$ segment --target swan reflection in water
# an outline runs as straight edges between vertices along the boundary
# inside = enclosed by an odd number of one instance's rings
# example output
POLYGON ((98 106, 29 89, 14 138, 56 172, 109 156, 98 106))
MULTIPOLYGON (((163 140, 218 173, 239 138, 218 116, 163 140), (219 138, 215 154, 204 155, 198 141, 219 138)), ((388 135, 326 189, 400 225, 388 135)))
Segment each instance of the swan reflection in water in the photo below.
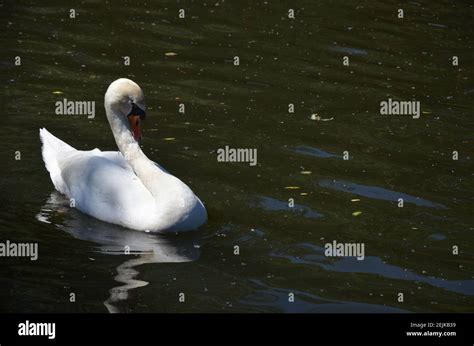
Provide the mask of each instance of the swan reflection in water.
POLYGON ((73 236, 74 238, 98 244, 97 252, 112 255, 136 255, 140 256, 126 260, 116 268, 117 273, 115 280, 123 284, 109 290, 110 295, 104 304, 110 313, 120 312, 117 303, 128 299, 128 292, 133 289, 148 285, 148 282, 134 279, 139 273, 135 268, 143 264, 152 263, 177 263, 194 261, 198 259, 200 254, 199 245, 200 239, 194 234, 189 234, 183 237, 175 237, 131 230, 96 220, 81 213, 73 208, 69 208, 69 201, 62 195, 57 192, 53 192, 36 217, 39 221, 51 224, 73 236), (56 223, 54 217, 66 213, 68 218, 56 223))

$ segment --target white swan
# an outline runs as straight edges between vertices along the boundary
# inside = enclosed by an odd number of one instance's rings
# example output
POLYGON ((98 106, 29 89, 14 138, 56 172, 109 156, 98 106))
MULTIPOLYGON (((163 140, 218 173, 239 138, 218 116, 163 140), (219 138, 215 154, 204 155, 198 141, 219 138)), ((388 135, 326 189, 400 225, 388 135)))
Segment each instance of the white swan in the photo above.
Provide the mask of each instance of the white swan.
POLYGON ((104 99, 106 114, 120 152, 102 151, 96 149, 89 151, 77 150, 54 136, 45 129, 40 129, 40 137, 43 144, 42 153, 43 159, 56 189, 74 201, 75 207, 82 212, 104 221, 140 231, 173 232, 193 230, 207 221, 207 212, 202 203, 186 184, 149 159, 142 151, 137 141, 140 137, 140 123, 145 115, 144 97, 141 88, 134 82, 128 79, 121 78, 110 84, 104 99))

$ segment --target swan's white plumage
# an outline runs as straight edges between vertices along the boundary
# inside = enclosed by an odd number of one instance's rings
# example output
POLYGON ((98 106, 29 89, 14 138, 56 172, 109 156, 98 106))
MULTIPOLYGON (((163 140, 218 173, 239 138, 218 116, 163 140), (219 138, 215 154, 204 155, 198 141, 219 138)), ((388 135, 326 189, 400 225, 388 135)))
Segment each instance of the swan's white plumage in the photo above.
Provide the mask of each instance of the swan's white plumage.
POLYGON ((45 129, 40 129, 40 137, 43 144, 42 152, 45 165, 57 190, 73 200, 76 208, 85 213, 101 220, 137 230, 164 231, 182 231, 195 229, 206 221, 207 213, 202 203, 187 185, 147 158, 131 135, 126 118, 122 119, 119 109, 125 105, 117 104, 123 95, 133 95, 142 89, 128 79, 120 79, 111 84, 105 98, 106 113, 120 152, 103 152, 98 149, 87 151, 77 150, 54 136, 45 129), (122 153, 126 155, 127 161, 122 153))
POLYGON ((64 183, 61 174, 61 170, 58 163, 58 158, 69 153, 77 150, 72 147, 51 134, 43 127, 40 131, 40 138, 43 144, 42 151, 42 156, 46 167, 50 174, 51 179, 56 189, 60 192, 67 195, 68 194, 67 187, 64 183))

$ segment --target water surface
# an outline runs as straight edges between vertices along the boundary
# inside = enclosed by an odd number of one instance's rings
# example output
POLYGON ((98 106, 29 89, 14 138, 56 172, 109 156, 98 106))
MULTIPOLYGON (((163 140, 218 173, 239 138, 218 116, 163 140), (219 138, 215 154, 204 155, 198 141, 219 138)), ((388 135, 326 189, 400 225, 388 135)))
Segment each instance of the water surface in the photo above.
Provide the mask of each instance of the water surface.
POLYGON ((0 240, 39 243, 39 259, 1 258, 0 311, 17 312, 461 312, 473 310, 474 281, 473 168, 473 36, 474 8, 470 1, 375 2, 371 1, 225 1, 200 2, 86 1, 76 5, 77 18, 69 19, 70 6, 61 1, 5 2, 2 6, 1 58, 3 121, 1 128, 0 240), (108 84, 119 77, 130 77, 143 87, 148 107, 143 146, 145 153, 190 186, 207 206, 210 222, 194 233, 166 236, 136 232, 97 221, 72 209, 54 189, 41 158, 38 130, 42 126, 78 149, 117 150, 101 104, 108 84), (389 98, 421 101, 421 118, 379 115, 379 103, 389 98), (325 242, 364 242, 366 260, 324 257, 325 242), (63 99, 96 101, 96 117, 55 115, 55 102, 63 99), (226 147, 258 149, 258 165, 216 162, 216 149, 226 147), (404 20, 395 18, 399 7, 405 10, 404 20), (178 9, 185 8, 187 19, 178 19, 178 9), (296 19, 287 18, 288 8, 295 8, 296 19), (451 66, 452 55, 459 56, 459 66, 451 66), (21 56, 22 66, 14 66, 14 56, 21 56), (130 56, 131 66, 123 66, 123 56, 130 56), (396 301, 399 291, 405 294, 405 303, 396 301), (403 209, 396 206, 399 197, 406 199, 403 209), (350 66, 342 66, 343 55, 350 58, 350 66), (233 56, 240 56, 240 66, 233 66, 233 56), (185 115, 178 112, 180 102, 186 105, 185 115), (453 244, 459 246, 459 256, 452 255, 453 244), (459 160, 452 161, 452 151, 459 151, 459 160), (288 293, 295 293, 295 303, 288 302, 288 293), (295 113, 288 113, 288 103, 294 103, 295 113), (69 302, 70 293, 76 294, 76 303, 69 302), (234 255, 234 246, 240 246, 240 255, 234 255), (177 300, 185 292, 185 303, 177 300), (22 160, 14 160, 18 150, 22 160), (342 159, 347 150, 350 160, 342 159), (294 208, 287 207, 293 198, 294 208))

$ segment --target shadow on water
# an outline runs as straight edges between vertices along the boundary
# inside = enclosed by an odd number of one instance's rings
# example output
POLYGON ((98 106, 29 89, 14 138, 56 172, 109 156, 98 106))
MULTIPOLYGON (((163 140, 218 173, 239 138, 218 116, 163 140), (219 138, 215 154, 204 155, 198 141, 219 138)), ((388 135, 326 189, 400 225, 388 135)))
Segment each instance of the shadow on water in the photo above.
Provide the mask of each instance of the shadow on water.
POLYGON ((362 303, 327 299, 310 293, 296 290, 273 287, 268 285, 257 279, 252 279, 248 281, 255 288, 255 292, 241 300, 241 304, 260 307, 276 308, 279 312, 292 313, 383 313, 400 313, 409 311, 399 308, 374 304, 362 303), (297 299, 290 303, 288 297, 291 292, 297 299))
POLYGON ((362 185, 350 182, 339 180, 322 180, 318 183, 320 187, 326 188, 349 193, 358 195, 374 199, 397 202, 399 198, 403 199, 405 203, 411 203, 419 206, 446 209, 444 205, 432 202, 428 200, 395 191, 373 186, 362 185))
POLYGON ((292 151, 299 154, 311 156, 315 157, 324 158, 339 157, 339 155, 334 154, 324 151, 320 149, 308 146, 298 146, 290 149, 292 151))
POLYGON ((117 303, 127 300, 130 290, 146 286, 148 282, 135 279, 139 273, 136 269, 139 265, 155 263, 178 263, 196 261, 200 255, 198 240, 195 236, 189 237, 176 237, 153 233, 135 231, 96 220, 69 207, 69 202, 59 193, 53 192, 36 217, 39 221, 51 224, 52 223, 59 229, 78 239, 91 242, 97 245, 95 251, 102 254, 121 256, 139 256, 127 260, 116 267, 117 274, 114 279, 118 282, 124 284, 109 289, 109 297, 103 302, 110 313, 120 312, 117 303), (68 218, 58 223, 54 222, 55 215, 67 213, 68 218))
POLYGON ((290 247, 308 250, 312 252, 304 255, 294 256, 284 252, 273 252, 270 256, 288 259, 292 264, 315 265, 329 271, 351 273, 363 273, 379 275, 390 279, 405 280, 416 282, 421 282, 450 291, 470 296, 474 295, 474 280, 448 280, 431 276, 423 276, 397 266, 385 263, 381 258, 374 256, 366 256, 362 262, 353 257, 344 258, 334 261, 330 261, 324 254, 324 248, 311 244, 306 243, 302 244, 296 244, 290 247))
POLYGON ((294 204, 294 206, 290 208, 287 202, 280 201, 276 199, 268 197, 262 196, 258 196, 258 206, 268 211, 288 211, 293 213, 297 215, 300 215, 306 218, 310 218, 314 219, 323 217, 324 215, 304 205, 298 204, 294 204))

